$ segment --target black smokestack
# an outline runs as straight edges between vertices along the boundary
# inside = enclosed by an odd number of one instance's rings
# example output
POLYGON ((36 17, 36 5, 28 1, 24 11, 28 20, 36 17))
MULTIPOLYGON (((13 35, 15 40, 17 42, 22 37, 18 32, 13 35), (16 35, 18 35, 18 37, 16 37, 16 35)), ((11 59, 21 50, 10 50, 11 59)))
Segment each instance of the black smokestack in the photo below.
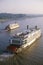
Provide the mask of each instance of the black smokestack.
POLYGON ((27 29, 29 29, 29 25, 27 25, 27 29))

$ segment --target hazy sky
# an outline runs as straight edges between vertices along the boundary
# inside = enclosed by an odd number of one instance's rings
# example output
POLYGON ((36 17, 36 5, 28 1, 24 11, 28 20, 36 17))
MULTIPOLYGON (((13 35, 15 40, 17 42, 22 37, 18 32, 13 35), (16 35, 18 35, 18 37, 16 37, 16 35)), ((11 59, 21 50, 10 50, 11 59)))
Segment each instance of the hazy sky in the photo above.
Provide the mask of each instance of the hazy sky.
POLYGON ((0 13, 16 13, 14 14, 19 13, 34 14, 43 14, 43 0, 0 0, 0 13))

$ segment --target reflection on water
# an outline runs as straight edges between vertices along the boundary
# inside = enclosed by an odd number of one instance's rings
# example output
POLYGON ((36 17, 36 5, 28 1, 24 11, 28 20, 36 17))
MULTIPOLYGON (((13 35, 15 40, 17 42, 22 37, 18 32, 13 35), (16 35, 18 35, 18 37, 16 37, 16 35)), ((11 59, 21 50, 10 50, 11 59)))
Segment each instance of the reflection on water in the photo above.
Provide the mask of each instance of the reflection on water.
MULTIPOLYGON (((41 28, 42 32, 42 36, 35 42, 34 41, 33 45, 30 46, 32 47, 29 47, 24 50, 20 53, 18 54, 14 54, 14 55, 11 59, 9 56, 8 60, 5 61, 7 62, 2 62, 4 63, 0 62, 0 65, 43 65, 43 17, 38 17, 40 18, 33 18, 27 19, 20 21, 21 20, 17 21, 20 25, 20 28, 16 30, 16 29, 9 32, 1 31, 0 36, 0 48, 1 50, 0 51, 6 48, 7 45, 9 45, 9 37, 17 33, 17 32, 24 31, 22 30, 26 29, 26 25, 29 24, 30 27, 34 27, 36 25, 41 28)), ((7 21, 6 23, 2 23, 4 24, 0 23, 0 30, 2 26, 2 30, 5 26, 6 24, 7 26, 7 21)), ((16 21, 11 21, 14 22, 16 21)), ((10 21, 9 22, 10 24, 10 21)))

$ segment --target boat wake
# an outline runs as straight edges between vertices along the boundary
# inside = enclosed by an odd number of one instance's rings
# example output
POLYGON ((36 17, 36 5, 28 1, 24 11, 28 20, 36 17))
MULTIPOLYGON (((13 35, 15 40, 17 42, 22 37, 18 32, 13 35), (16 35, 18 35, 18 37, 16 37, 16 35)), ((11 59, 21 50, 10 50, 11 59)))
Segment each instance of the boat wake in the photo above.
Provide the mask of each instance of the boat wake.
POLYGON ((5 61, 6 59, 10 59, 9 58, 14 56, 14 54, 6 53, 4 53, 0 55, 0 61, 5 61))

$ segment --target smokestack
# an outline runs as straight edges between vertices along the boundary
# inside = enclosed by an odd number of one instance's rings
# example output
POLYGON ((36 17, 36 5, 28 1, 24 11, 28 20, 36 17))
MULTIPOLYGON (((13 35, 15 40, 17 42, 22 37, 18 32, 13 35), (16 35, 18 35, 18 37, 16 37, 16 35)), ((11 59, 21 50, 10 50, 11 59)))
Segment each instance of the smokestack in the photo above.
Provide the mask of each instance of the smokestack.
POLYGON ((37 26, 35 26, 36 31, 37 30, 37 26))
POLYGON ((27 25, 27 31, 29 29, 29 25, 27 25))

